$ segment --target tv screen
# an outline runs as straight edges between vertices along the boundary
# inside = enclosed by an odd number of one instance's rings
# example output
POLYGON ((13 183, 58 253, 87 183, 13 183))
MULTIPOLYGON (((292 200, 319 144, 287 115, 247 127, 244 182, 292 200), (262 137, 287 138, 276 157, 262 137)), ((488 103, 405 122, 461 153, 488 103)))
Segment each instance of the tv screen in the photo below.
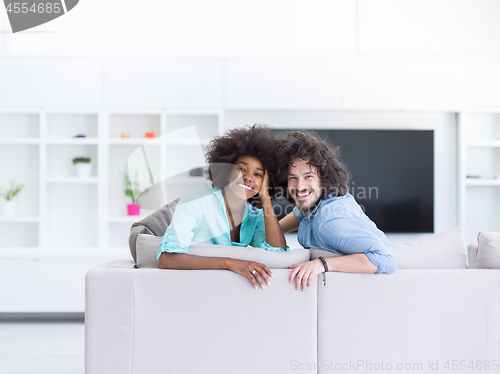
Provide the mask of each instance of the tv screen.
MULTIPOLYGON (((349 192, 362 207, 367 215, 385 233, 428 233, 434 231, 434 142, 432 130, 313 130, 321 137, 336 146, 340 146, 340 159, 347 167, 350 173, 349 192)), ((293 204, 281 200, 274 208, 280 219, 292 210, 293 204)), ((277 134, 285 130, 272 130, 277 134)))

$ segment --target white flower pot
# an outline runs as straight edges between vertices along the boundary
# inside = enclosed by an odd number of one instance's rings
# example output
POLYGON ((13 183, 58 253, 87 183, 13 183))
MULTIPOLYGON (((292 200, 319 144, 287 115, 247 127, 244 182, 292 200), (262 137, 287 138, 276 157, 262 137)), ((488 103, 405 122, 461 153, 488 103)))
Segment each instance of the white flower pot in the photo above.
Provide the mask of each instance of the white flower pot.
POLYGON ((80 178, 88 178, 91 176, 92 170, 92 163, 77 163, 73 166, 75 166, 75 172, 77 177, 80 178))
POLYGON ((5 217, 11 217, 15 216, 16 210, 16 202, 12 200, 8 201, 7 201, 3 199, 0 202, 0 216, 5 217))

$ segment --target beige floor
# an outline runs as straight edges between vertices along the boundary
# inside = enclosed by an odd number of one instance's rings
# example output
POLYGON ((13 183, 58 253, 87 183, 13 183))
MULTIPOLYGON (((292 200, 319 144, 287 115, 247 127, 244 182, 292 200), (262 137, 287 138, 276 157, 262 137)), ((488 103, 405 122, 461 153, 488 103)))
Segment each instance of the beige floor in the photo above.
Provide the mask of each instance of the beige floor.
POLYGON ((17 322, 13 323, 1 322, 0 327, 0 374, 7 374, 84 374, 84 323, 75 322, 53 323, 46 322, 40 323, 17 322))

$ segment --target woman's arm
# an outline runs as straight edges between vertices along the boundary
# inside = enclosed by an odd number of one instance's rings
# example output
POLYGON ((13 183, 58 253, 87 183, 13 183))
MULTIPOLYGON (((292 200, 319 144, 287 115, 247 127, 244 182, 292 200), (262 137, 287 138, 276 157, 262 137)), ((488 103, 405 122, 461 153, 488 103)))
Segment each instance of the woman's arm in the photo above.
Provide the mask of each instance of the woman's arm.
POLYGON ((273 276, 270 270, 265 265, 252 261, 241 260, 229 258, 199 256, 182 253, 172 253, 164 252, 160 255, 158 263, 160 269, 200 270, 201 269, 219 269, 230 270, 234 272, 245 276, 249 278, 255 288, 257 288, 257 282, 264 289, 263 279, 268 285, 270 284, 268 276, 273 276))
POLYGON ((260 198, 263 209, 264 218, 265 226, 265 235, 266 243, 274 247, 280 247, 286 251, 286 241, 283 233, 274 211, 269 193, 269 174, 267 170, 266 170, 263 183, 261 187, 260 194, 260 198))
POLYGON ((300 222, 300 220, 295 216, 293 212, 291 212, 286 216, 279 221, 279 224, 283 233, 285 234, 294 231, 298 230, 300 222))

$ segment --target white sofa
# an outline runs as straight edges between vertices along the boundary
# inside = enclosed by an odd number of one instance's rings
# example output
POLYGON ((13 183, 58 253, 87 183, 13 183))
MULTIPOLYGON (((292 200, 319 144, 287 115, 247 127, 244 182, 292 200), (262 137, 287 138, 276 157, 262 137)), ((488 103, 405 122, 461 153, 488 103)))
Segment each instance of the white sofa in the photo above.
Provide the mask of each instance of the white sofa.
MULTIPOLYGON (((86 278, 86 374, 223 373, 327 373, 338 372, 379 373, 385 371, 400 371, 426 373, 499 373, 500 303, 500 269, 467 269, 465 249, 461 230, 455 229, 415 244, 393 248, 398 263, 405 264, 393 275, 326 273, 326 287, 321 276, 307 291, 298 291, 288 281, 290 269, 274 269, 270 287, 255 290, 247 279, 230 271, 216 270, 163 270, 151 268, 138 268, 133 260, 121 260, 99 266, 89 271, 86 278), (415 258, 416 250, 431 258, 423 268, 412 269, 405 257, 415 258), (429 250, 436 244, 444 248, 429 250)), ((291 255, 303 255, 304 249, 291 255)), ((318 255, 317 251, 311 251, 313 258, 318 255)))

